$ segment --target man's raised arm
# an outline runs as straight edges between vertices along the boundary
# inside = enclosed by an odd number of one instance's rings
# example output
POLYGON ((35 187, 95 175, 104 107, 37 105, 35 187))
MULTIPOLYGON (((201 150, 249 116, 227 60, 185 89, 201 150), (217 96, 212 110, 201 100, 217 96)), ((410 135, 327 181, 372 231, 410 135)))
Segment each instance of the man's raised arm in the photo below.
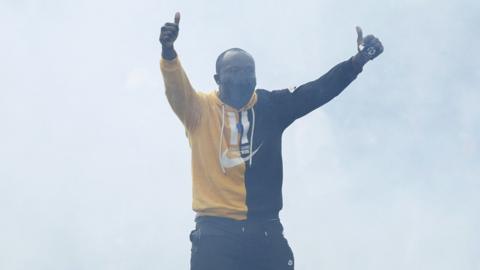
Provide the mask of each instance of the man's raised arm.
POLYGON ((189 131, 193 130, 200 120, 199 97, 191 85, 186 74, 181 65, 178 59, 177 54, 174 48, 174 43, 178 36, 179 31, 180 13, 176 12, 174 20, 174 23, 167 22, 161 29, 159 40, 162 46, 162 58, 160 61, 160 66, 164 81, 166 94, 169 103, 175 113, 189 131))
POLYGON ((302 85, 295 89, 291 95, 289 105, 292 115, 290 115, 290 121, 303 116, 328 102, 343 91, 357 76, 362 70, 364 65, 369 61, 373 59, 383 52, 383 46, 379 40, 371 34, 363 38, 361 27, 357 27, 357 43, 358 53, 349 59, 336 65, 329 71, 318 79, 302 85))

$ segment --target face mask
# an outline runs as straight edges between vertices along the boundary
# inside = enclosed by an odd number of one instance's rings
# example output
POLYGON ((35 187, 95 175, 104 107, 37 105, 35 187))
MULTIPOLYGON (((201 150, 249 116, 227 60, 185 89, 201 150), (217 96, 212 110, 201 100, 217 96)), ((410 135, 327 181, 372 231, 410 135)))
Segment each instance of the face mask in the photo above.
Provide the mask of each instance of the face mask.
POLYGON ((245 78, 241 79, 233 78, 225 78, 222 82, 220 89, 224 98, 224 102, 238 109, 246 105, 250 99, 256 86, 256 82, 255 78, 245 78))

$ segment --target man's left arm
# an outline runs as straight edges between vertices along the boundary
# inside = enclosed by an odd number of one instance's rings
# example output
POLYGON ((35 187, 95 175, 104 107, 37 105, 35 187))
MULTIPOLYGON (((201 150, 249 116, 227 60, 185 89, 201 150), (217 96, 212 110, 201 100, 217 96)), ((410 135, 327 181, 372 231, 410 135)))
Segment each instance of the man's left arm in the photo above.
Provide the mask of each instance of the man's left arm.
POLYGON ((338 64, 325 74, 319 78, 296 88, 291 95, 290 105, 293 115, 293 120, 303 116, 330 101, 344 90, 357 76, 363 70, 363 66, 369 61, 372 60, 383 52, 383 46, 379 39, 372 35, 369 35, 364 38, 360 27, 357 27, 357 41, 358 53, 354 56, 347 60, 338 64))

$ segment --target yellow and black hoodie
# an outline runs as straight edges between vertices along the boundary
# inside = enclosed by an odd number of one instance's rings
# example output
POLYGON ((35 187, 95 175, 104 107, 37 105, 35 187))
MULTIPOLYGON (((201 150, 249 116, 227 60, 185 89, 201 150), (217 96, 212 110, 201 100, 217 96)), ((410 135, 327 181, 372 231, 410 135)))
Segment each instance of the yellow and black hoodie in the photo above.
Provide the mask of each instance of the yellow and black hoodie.
POLYGON ((161 59, 160 65, 164 80, 167 98, 173 110, 185 126, 192 153, 193 201, 193 210, 200 216, 218 216, 241 220, 259 218, 278 218, 278 214, 282 207, 282 178, 283 178, 281 149, 282 133, 294 120, 321 106, 336 96, 355 79, 362 68, 354 65, 350 59, 337 65, 320 78, 292 90, 287 89, 272 91, 257 89, 246 106, 238 110, 224 103, 219 99, 217 90, 207 93, 197 92, 193 89, 178 58, 171 60, 161 59))

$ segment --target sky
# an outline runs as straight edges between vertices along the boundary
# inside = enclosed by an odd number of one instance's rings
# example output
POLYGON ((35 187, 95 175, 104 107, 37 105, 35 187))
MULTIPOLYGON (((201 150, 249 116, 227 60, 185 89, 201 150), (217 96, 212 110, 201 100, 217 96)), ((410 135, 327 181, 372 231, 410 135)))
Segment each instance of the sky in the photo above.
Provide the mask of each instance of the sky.
POLYGON ((291 125, 283 137, 284 183, 283 187, 284 205, 281 216, 287 238, 295 254, 296 269, 391 269, 480 270, 480 264, 480 93, 479 40, 480 2, 473 0, 429 0, 381 1, 367 0, 227 1, 211 0, 65 1, 0 0, 0 270, 188 269, 190 256, 189 232, 194 228, 191 194, 190 150, 182 126, 167 103, 159 67, 161 49, 158 39, 161 25, 173 21, 175 11, 181 12, 180 33, 175 46, 192 84, 199 91, 216 90, 214 75, 216 57, 227 48, 240 47, 251 53, 256 60, 257 87, 272 90, 296 86, 318 78, 336 64, 356 53, 356 25, 379 38, 385 47, 384 53, 367 65, 355 81, 339 97, 291 125))

